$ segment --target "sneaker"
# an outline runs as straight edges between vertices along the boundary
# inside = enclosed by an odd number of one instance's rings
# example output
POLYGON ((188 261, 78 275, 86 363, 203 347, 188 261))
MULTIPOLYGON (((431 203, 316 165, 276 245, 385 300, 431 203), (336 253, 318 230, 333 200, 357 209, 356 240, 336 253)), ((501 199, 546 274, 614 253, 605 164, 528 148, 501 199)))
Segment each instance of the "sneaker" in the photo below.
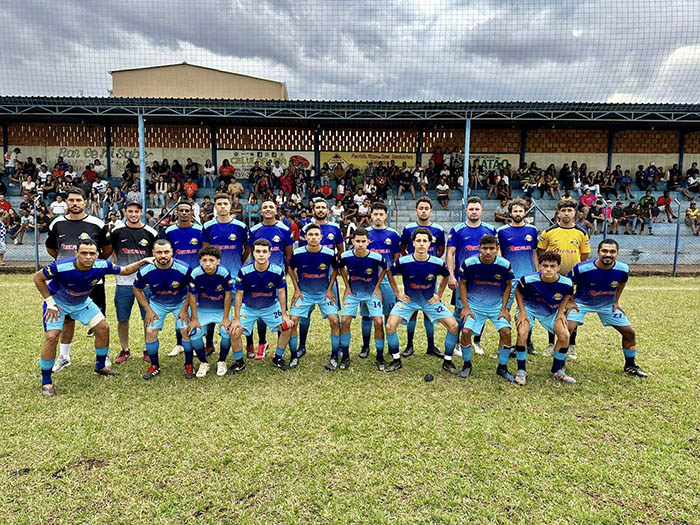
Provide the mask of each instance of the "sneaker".
POLYGON ((265 344, 258 344, 257 351, 254 357, 257 360, 262 360, 264 359, 266 355, 266 351, 268 347, 268 343, 263 343, 265 344))
POLYGON ((247 358, 250 359, 254 359, 256 354, 256 353, 253 346, 251 345, 252 346, 248 346, 246 350, 247 352, 247 358))
POLYGON ((626 375, 633 377, 647 378, 649 374, 642 370, 639 366, 635 365, 625 366, 623 370, 626 375))
POLYGON ((514 382, 515 380, 514 376, 513 375, 509 373, 508 369, 505 367, 498 367, 496 371, 496 374, 501 377, 510 382, 514 382))
POLYGON ((547 344, 546 348, 545 346, 544 354, 548 356, 553 356, 554 350, 554 344, 547 344))
POLYGON ((289 360, 291 361, 288 364, 288 368, 290 369, 297 368, 299 364, 299 357, 296 357, 289 360))
POLYGON ((191 379, 195 378, 195 374, 194 372, 193 365, 185 365, 185 378, 187 379, 191 379))
POLYGON ((150 357, 147 352, 148 351, 143 351, 143 361, 147 363, 150 363, 150 357))
POLYGON ((109 354, 107 354, 105 360, 105 366, 107 367, 111 367, 112 363, 112 362, 110 358, 109 354))
POLYGON ((288 365, 284 360, 282 357, 275 356, 272 360, 272 363, 273 367, 278 368, 283 371, 285 371, 289 369, 288 365))
POLYGON ((385 363, 384 359, 377 359, 375 362, 376 366, 378 371, 384 371, 385 369, 385 363))
POLYGON ((515 383, 521 386, 525 386, 526 384, 527 374, 525 370, 520 369, 516 371, 515 379, 515 383))
POLYGON ((151 379, 160 373, 160 369, 158 366, 152 365, 148 368, 148 369, 146 373, 142 376, 144 380, 149 380, 151 379))
POLYGON ((347 369, 350 365, 350 359, 349 355, 342 357, 338 367, 342 370, 343 370, 347 369))
POLYGON ((398 370, 402 368, 402 364, 401 359, 394 359, 386 366, 385 371, 388 372, 392 372, 398 370))
POLYGON ((563 369, 560 369, 555 372, 550 374, 552 378, 558 381, 568 384, 572 384, 576 383, 576 380, 570 376, 567 375, 563 369))
POLYGON ((224 376, 227 372, 228 369, 225 361, 218 361, 217 364, 217 370, 216 372, 217 376, 224 376))
POLYGON ((214 347, 212 346, 206 346, 205 349, 206 356, 208 357, 212 355, 214 351, 214 347))
POLYGON ((367 347, 363 346, 361 349, 361 351, 359 354, 359 358, 365 359, 369 356, 369 352, 370 352, 368 345, 367 347))
POLYGON ((406 347, 402 353, 401 352, 401 357, 406 358, 407 358, 413 355, 414 353, 414 348, 411 344, 410 346, 406 346, 406 347))
POLYGON ((325 365, 325 369, 329 371, 336 371, 338 367, 338 363, 336 359, 332 358, 327 362, 329 363, 325 365))
POLYGON ((168 355, 168 357, 175 357, 179 355, 180 353, 184 352, 184 349, 182 345, 175 345, 171 351, 168 355))
POLYGON ((46 385, 42 385, 41 392, 42 396, 48 397, 52 397, 55 396, 55 390, 52 384, 48 384, 46 385))
POLYGON ((304 357, 307 352, 307 348, 304 346, 300 347, 299 346, 297 353, 298 353, 298 357, 299 361, 302 357, 304 357))
POLYGON ((465 364, 464 364, 460 373, 459 374, 460 377, 465 379, 469 378, 472 372, 472 367, 465 364))
POLYGON ((206 376, 209 370, 211 365, 207 362, 203 362, 202 364, 201 362, 197 371, 196 376, 198 378, 202 378, 206 376))
POLYGON ((118 356, 115 359, 114 363, 117 364, 121 364, 125 362, 131 357, 131 353, 130 349, 126 349, 126 350, 122 349, 118 356))
POLYGON ((571 345, 568 347, 567 354, 567 359, 576 360, 577 360, 578 356, 577 355, 576 345, 571 345))
POLYGON ((245 362, 241 359, 240 361, 235 361, 229 368, 227 372, 227 375, 232 375, 238 372, 245 370, 246 366, 245 362))
POLYGON ((444 359, 442 363, 442 369, 452 374, 457 375, 459 372, 452 361, 453 360, 450 360, 444 359))
POLYGON ((71 361, 70 360, 63 357, 63 356, 59 355, 59 356, 56 360, 53 367, 52 368, 52 372, 55 373, 66 367, 71 365, 71 361))
POLYGON ((537 353, 533 343, 531 342, 530 341, 527 345, 527 351, 528 355, 536 355, 537 353))
POLYGON ((482 355, 484 354, 484 351, 480 343, 474 342, 472 344, 472 348, 475 354, 482 355))
POLYGON ((95 371, 94 373, 95 375, 104 376, 116 376, 120 375, 118 371, 114 370, 108 366, 106 366, 101 369, 95 371))

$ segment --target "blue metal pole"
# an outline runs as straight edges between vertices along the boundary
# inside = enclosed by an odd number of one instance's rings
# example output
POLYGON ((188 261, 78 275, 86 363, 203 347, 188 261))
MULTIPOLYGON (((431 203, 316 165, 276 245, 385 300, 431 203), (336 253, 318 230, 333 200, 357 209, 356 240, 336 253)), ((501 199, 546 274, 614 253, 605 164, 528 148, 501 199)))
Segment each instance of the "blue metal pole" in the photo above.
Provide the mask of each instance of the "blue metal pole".
POLYGON ((210 131, 211 153, 211 159, 212 165, 215 169, 215 174, 219 172, 217 168, 218 164, 217 153, 217 130, 216 126, 210 126, 210 131))
POLYGON ((470 118, 466 118, 465 131, 464 161, 463 190, 462 220, 462 222, 466 221, 466 207, 469 196, 469 180, 470 158, 470 144, 471 122, 470 118))
POLYGON ((3 156, 8 153, 9 147, 9 140, 8 127, 6 123, 2 123, 2 138, 3 156))
POLYGON ((527 129, 523 129, 521 133, 521 141, 520 154, 518 170, 526 161, 527 136, 527 129))
POLYGON ((419 129, 417 134, 416 155, 416 165, 422 165, 422 150, 423 134, 423 130, 419 129))
POLYGON ((680 233, 681 217, 681 203, 678 199, 674 199, 678 205, 677 216, 677 226, 676 231, 674 252, 673 269, 672 275, 675 277, 676 276, 677 268, 679 253, 680 233))
POLYGON ((604 241, 607 237, 608 221, 608 211, 609 209, 607 203, 604 206, 604 216, 603 233, 603 237, 604 241))
POLYGON ((34 241, 35 263, 35 271, 39 271, 39 241, 38 220, 37 209, 39 200, 37 196, 34 201, 34 211, 33 209, 34 217, 34 241))
POLYGON ((607 167, 612 169, 612 165, 614 145, 614 138, 616 133, 614 129, 609 131, 608 142, 607 163, 607 167))
POLYGON ((107 177, 111 179, 111 125, 106 123, 105 128, 105 134, 106 156, 106 163, 107 177))
POLYGON ((684 155, 686 136, 686 131, 681 131, 680 135, 679 146, 679 160, 678 164, 681 175, 683 174, 684 170, 683 171, 684 159, 684 155))
POLYGON ((314 160, 316 175, 320 178, 321 171, 320 140, 320 126, 317 126, 314 132, 314 160))
POLYGON ((146 225, 147 223, 147 218, 146 213, 147 209, 146 205, 145 168, 146 164, 145 155, 145 131, 143 113, 139 110, 138 117, 139 152, 140 170, 140 184, 141 198, 143 210, 143 220, 146 225))

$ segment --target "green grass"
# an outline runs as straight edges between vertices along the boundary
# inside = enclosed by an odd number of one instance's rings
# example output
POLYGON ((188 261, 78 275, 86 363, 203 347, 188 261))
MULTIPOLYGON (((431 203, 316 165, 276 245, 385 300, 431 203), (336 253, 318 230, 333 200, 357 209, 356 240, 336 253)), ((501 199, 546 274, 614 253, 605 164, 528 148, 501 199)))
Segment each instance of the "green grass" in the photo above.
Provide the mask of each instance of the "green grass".
MULTIPOLYGON (((141 380, 143 339, 137 335, 131 345, 137 355, 120 368, 120 378, 94 377, 92 340, 79 328, 72 352, 73 365, 54 376, 58 396, 46 400, 39 395, 40 299, 28 276, 4 276, 0 282, 1 339, 0 404, 3 408, 0 445, 0 521, 10 523, 102 522, 117 523, 245 522, 272 523, 328 522, 563 523, 698 523, 700 446, 697 329, 700 284, 697 279, 632 278, 621 301, 638 332, 639 363, 652 374, 648 381, 624 378, 618 335, 591 318, 578 334, 579 361, 569 363, 566 370, 580 382, 572 386, 556 384, 547 375, 552 361, 540 354, 529 360, 529 384, 523 389, 495 377, 495 359, 475 355, 475 375, 467 381, 444 375, 437 359, 425 356, 422 322, 416 337, 417 351, 397 374, 378 373, 371 360, 357 359, 359 323, 353 340, 351 369, 330 374, 323 369, 328 353, 328 328, 315 311, 308 353, 299 369, 284 373, 273 369, 269 361, 248 363, 248 370, 236 376, 185 381, 181 358, 164 357, 173 343, 172 320, 166 323, 161 353, 164 372, 150 383, 141 380), (422 381, 428 371, 436 375, 432 383, 422 381)), ((489 326, 484 339, 488 355, 496 348, 495 330, 489 326)), ((108 319, 112 327, 112 349, 118 348, 113 306, 109 305, 108 319)), ((547 343, 540 328, 534 338, 539 350, 547 343)), ((440 346, 445 330, 438 326, 436 334, 440 346)))

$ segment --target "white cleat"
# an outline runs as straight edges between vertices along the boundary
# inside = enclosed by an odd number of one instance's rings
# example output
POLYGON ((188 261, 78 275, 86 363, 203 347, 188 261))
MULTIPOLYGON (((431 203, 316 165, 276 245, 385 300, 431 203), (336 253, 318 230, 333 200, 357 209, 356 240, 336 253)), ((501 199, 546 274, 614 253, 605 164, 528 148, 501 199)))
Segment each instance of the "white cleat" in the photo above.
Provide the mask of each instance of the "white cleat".
POLYGON ((577 360, 578 356, 577 354, 576 345, 570 345, 568 348, 567 354, 567 358, 573 360, 577 360))
POLYGON ((553 356, 554 350, 554 344, 549 344, 545 347, 544 352, 544 354, 548 356, 553 356))
POLYGON ((52 372, 55 373, 66 367, 70 366, 71 365, 71 361, 59 355, 59 356, 56 360, 52 368, 52 372))
POLYGON ((210 364, 208 363, 201 363, 197 371, 196 376, 198 378, 202 378, 206 376, 210 368, 210 364))
POLYGON ((112 364, 112 362, 108 353, 105 360, 105 367, 110 368, 112 364))
POLYGON ((483 355, 484 353, 484 351, 480 343, 473 342, 472 345, 473 352, 479 355, 483 355))
POLYGON ((168 357, 175 357, 179 355, 180 353, 184 352, 184 349, 182 345, 175 345, 171 351, 168 355, 168 357))
POLYGON ((218 361, 217 364, 217 370, 216 372, 217 376, 222 376, 226 375, 227 371, 228 371, 227 366, 225 361, 218 361))

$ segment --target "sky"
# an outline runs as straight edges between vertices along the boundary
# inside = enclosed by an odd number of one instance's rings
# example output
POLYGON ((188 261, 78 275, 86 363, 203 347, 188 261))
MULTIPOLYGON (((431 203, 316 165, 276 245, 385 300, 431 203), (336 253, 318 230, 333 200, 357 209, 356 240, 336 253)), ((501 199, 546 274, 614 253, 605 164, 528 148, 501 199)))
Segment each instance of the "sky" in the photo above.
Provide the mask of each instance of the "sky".
POLYGON ((112 83, 108 71, 183 62, 285 82, 290 99, 401 101, 505 101, 699 103, 700 93, 700 0, 477 0, 293 0, 137 0, 1 0, 0 5, 0 37, 2 41, 0 95, 45 96, 108 96, 112 83))

